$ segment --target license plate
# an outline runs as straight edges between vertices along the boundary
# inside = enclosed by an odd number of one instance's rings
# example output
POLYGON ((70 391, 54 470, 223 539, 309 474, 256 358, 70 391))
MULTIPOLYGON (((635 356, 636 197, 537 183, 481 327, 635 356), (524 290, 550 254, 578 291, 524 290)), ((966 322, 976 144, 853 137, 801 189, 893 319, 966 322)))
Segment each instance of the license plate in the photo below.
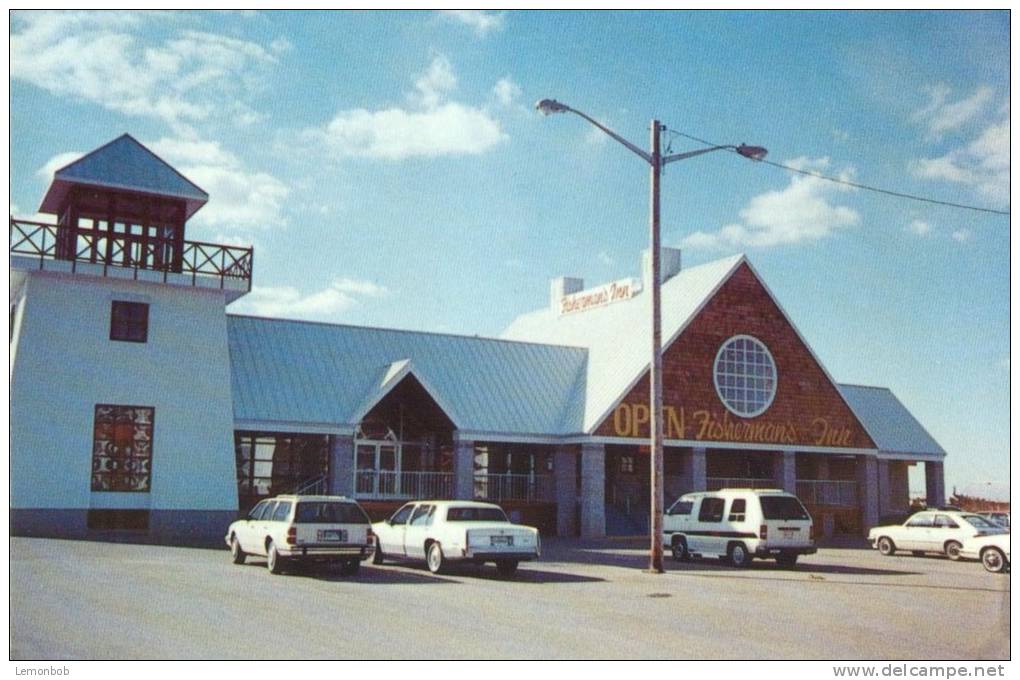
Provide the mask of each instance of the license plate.
POLYGON ((511 546, 513 545, 513 536, 491 536, 491 545, 496 546, 500 545, 511 546))
POLYGON ((784 536, 789 536, 799 531, 800 530, 796 528, 782 527, 780 529, 784 536))
POLYGON ((347 532, 344 530, 319 530, 317 533, 317 540, 322 542, 337 541, 346 541, 347 537, 347 532))

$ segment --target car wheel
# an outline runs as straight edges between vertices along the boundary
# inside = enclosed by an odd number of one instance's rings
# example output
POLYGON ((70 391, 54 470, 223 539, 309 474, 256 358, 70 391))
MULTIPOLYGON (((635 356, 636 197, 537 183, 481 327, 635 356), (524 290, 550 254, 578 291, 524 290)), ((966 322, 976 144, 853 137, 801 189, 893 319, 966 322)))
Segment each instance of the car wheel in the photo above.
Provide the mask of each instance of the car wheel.
POLYGON ((796 565, 798 558, 798 554, 791 554, 781 554, 777 556, 776 561, 778 565, 785 567, 793 567, 796 565))
POLYGON ((982 550, 980 557, 983 565, 986 570, 993 573, 1000 573, 1006 570, 1007 566, 1007 562, 1004 554, 1000 549, 993 547, 989 547, 982 550))
POLYGON ((342 563, 340 570, 340 574, 343 576, 353 576, 358 574, 360 567, 360 560, 349 560, 342 563))
POLYGON ((372 561, 374 565, 379 565, 384 564, 385 556, 380 546, 377 544, 374 552, 372 561))
POLYGON ((887 537, 881 537, 878 542, 878 551, 885 556, 890 556, 894 554, 896 550, 895 545, 891 539, 887 537))
POLYGON ((233 564, 239 565, 244 563, 247 555, 241 548, 239 542, 236 537, 236 535, 232 535, 230 548, 233 564))
POLYGON ((496 563, 497 572, 500 576, 507 577, 513 576, 516 572, 519 564, 518 560, 498 560, 496 563))
POLYGON ((745 568, 750 565, 753 558, 743 543, 735 543, 730 546, 728 553, 729 560, 732 565, 739 568, 745 568))
POLYGON ((441 546, 437 541, 429 545, 427 553, 427 564, 429 571, 435 574, 441 573, 445 565, 444 555, 441 546))
POLYGON ((270 542, 267 549, 267 567, 271 574, 282 574, 285 560, 279 554, 274 543, 270 542))
POLYGON ((691 557, 688 551, 686 540, 682 537, 674 539, 672 546, 672 555, 674 560, 683 562, 690 561, 691 557))
POLYGON ((958 541, 950 541, 945 544, 945 554, 950 560, 957 561, 960 559, 960 553, 962 546, 958 541))

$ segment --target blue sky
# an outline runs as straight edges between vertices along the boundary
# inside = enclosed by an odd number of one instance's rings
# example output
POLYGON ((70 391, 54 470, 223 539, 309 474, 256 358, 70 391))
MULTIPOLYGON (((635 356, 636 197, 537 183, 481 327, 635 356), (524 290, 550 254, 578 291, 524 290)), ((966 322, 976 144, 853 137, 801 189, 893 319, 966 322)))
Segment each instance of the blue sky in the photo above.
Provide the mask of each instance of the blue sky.
MULTIPOLYGON (((762 144, 774 161, 899 191, 998 209, 1009 208, 1009 17, 1007 12, 676 12, 654 13, 487 12, 214 12, 14 14, 11 23, 11 212, 32 216, 56 167, 128 131, 209 192, 212 199, 189 224, 189 238, 256 245, 255 289, 232 312, 497 336, 515 316, 547 304, 550 277, 575 274, 594 284, 638 274, 640 253, 647 243, 648 166, 575 116, 542 117, 533 110, 535 100, 553 96, 597 118, 640 146, 647 146, 649 119, 658 118, 670 129, 716 142, 762 144)), ((685 265, 745 251, 809 343, 838 381, 890 386, 947 450, 947 488, 1002 490, 1009 471, 1009 218, 918 203, 847 188, 718 153, 668 166, 663 183, 663 242, 683 247, 685 265)), ((667 132, 674 153, 698 144, 667 132)))

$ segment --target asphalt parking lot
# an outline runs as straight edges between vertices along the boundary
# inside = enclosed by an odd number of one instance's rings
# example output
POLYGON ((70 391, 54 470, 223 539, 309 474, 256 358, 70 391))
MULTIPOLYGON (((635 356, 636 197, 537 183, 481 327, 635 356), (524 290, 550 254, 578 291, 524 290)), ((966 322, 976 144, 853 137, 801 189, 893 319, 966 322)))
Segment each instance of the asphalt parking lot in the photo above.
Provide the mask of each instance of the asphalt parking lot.
POLYGON ((364 566, 356 577, 342 577, 337 570, 310 570, 273 577, 255 557, 245 566, 231 565, 228 551, 40 539, 10 539, 11 659, 425 659, 1009 659, 1010 576, 986 573, 978 563, 905 555, 886 558, 864 549, 822 549, 790 571, 762 561, 740 571, 710 560, 680 564, 667 559, 667 574, 654 576, 641 570, 647 561, 640 542, 545 541, 543 561, 522 565, 515 579, 500 579, 491 564, 433 577, 423 566, 364 566))

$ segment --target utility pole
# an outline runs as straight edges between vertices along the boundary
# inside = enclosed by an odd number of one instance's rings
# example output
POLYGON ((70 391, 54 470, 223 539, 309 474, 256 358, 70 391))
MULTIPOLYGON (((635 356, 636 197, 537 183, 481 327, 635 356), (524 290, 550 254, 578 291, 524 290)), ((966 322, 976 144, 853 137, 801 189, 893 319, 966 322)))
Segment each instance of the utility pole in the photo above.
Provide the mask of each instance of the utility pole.
POLYGON ((652 358, 650 368, 650 418, 649 422, 651 443, 650 458, 650 518, 651 522, 649 571, 663 573, 662 517, 664 492, 662 475, 664 460, 663 435, 663 401, 661 323, 660 228, 660 195, 661 163, 660 141, 661 123, 653 118, 651 122, 650 203, 650 236, 652 327, 652 358))

